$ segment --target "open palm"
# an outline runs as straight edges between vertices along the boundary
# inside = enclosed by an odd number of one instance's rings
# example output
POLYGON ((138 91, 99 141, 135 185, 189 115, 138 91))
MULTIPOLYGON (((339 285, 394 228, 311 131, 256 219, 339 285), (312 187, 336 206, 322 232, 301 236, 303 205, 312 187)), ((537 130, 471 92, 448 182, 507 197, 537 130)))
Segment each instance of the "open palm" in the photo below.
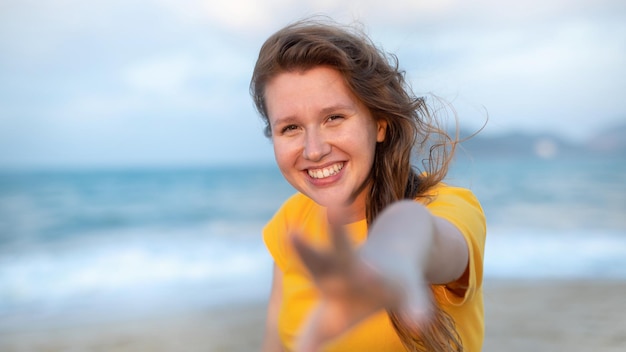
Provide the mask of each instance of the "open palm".
POLYGON ((327 342, 347 331, 365 318, 384 308, 389 308, 407 311, 408 303, 417 297, 420 313, 407 315, 407 321, 419 321, 427 302, 428 293, 414 265, 397 265, 401 258, 386 258, 382 261, 395 261, 392 265, 378 265, 382 258, 376 258, 372 261, 363 257, 360 252, 352 247, 342 226, 332 226, 330 250, 322 251, 313 248, 297 236, 293 237, 294 246, 303 262, 308 269, 321 295, 319 302, 310 315, 301 332, 298 348, 299 352, 309 352, 316 351, 327 342), (401 274, 395 269, 388 269, 401 267, 401 274))

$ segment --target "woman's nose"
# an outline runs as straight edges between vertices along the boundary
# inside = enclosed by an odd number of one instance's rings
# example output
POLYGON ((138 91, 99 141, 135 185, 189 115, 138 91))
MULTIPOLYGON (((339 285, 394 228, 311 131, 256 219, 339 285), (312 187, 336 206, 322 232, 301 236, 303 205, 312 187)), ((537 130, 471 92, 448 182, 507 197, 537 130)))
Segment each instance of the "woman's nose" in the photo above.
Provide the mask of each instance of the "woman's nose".
POLYGON ((303 152, 303 156, 306 160, 313 161, 318 161, 324 158, 331 150, 331 146, 323 135, 317 131, 307 131, 306 135, 304 148, 303 152))

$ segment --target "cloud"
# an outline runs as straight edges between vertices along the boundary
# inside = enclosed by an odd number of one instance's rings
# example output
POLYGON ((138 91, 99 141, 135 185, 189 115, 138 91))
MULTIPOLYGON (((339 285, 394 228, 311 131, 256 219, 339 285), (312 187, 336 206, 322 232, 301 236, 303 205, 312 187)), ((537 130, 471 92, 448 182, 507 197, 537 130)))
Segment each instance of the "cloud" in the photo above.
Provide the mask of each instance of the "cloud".
POLYGON ((544 129, 582 138, 586 134, 626 115, 620 94, 625 90, 626 32, 626 4, 622 1, 560 0, 548 1, 531 0, 521 3, 481 0, 469 2, 458 0, 425 1, 403 0, 376 1, 286 0, 236 0, 221 3, 207 0, 112 0, 108 1, 50 0, 6 0, 0 6, 0 165, 18 160, 55 163, 65 160, 84 160, 90 149, 112 162, 143 158, 157 160, 160 153, 171 161, 194 155, 194 160, 244 159, 257 152, 272 157, 246 90, 256 55, 264 39, 283 25, 306 16, 323 13, 345 23, 359 21, 376 42, 399 57, 418 93, 433 92, 453 101, 464 121, 484 122, 479 106, 485 106, 491 115, 488 129, 544 129))
POLYGON ((182 89, 192 77, 194 63, 191 57, 184 55, 176 55, 178 56, 165 57, 147 61, 132 64, 125 72, 124 77, 127 84, 134 90, 140 93, 145 92, 153 92, 162 95, 174 94, 182 89))
POLYGON ((465 99, 486 106, 492 114, 491 124, 500 130, 519 128, 556 131, 568 137, 583 138, 594 131, 605 127, 597 122, 603 119, 608 122, 625 114, 625 107, 618 95, 624 88, 624 81, 616 78, 625 73, 622 63, 626 60, 626 48, 622 43, 626 42, 626 24, 600 24, 580 18, 556 24, 546 24, 538 28, 515 28, 498 33, 486 31, 466 34, 458 33, 447 40, 462 42, 446 44, 455 51, 447 56, 459 58, 432 65, 432 70, 416 70, 412 73, 421 76, 424 85, 454 96, 460 95, 465 99))

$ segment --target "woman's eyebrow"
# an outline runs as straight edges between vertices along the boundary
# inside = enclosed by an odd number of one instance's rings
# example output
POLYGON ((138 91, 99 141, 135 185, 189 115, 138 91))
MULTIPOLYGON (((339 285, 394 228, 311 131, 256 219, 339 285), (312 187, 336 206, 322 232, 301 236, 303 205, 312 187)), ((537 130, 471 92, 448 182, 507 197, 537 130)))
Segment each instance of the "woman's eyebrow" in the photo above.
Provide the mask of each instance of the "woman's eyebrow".
POLYGON ((324 115, 337 111, 346 110, 354 110, 354 104, 335 104, 337 105, 332 105, 324 108, 319 112, 324 115))
POLYGON ((293 116, 290 115, 290 116, 283 117, 275 119, 271 125, 274 126, 285 124, 289 124, 297 121, 297 119, 293 116))
MULTIPOLYGON (((334 112, 341 111, 354 111, 355 109, 354 104, 335 104, 321 109, 319 113, 321 115, 325 115, 330 114, 334 112)), ((295 116, 291 115, 286 116, 277 118, 270 124, 273 126, 284 124, 287 124, 299 121, 295 116)))

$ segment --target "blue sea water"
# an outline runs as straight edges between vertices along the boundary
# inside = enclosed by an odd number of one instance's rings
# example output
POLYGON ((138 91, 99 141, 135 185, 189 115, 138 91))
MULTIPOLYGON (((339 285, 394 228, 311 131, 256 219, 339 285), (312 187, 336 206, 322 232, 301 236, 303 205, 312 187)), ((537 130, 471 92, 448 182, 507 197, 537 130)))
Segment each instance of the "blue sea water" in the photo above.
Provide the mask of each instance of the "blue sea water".
MULTIPOLYGON (((0 171, 0 331, 35 321, 60 323, 82 318, 140 314, 265 299, 269 290, 272 262, 261 240, 261 229, 280 205, 293 191, 274 166, 185 169, 41 171, 0 171)), ((487 217, 488 235, 485 257, 485 279, 626 279, 626 164, 623 159, 564 159, 496 159, 460 161, 453 166, 447 182, 471 188, 481 201, 487 217)))

